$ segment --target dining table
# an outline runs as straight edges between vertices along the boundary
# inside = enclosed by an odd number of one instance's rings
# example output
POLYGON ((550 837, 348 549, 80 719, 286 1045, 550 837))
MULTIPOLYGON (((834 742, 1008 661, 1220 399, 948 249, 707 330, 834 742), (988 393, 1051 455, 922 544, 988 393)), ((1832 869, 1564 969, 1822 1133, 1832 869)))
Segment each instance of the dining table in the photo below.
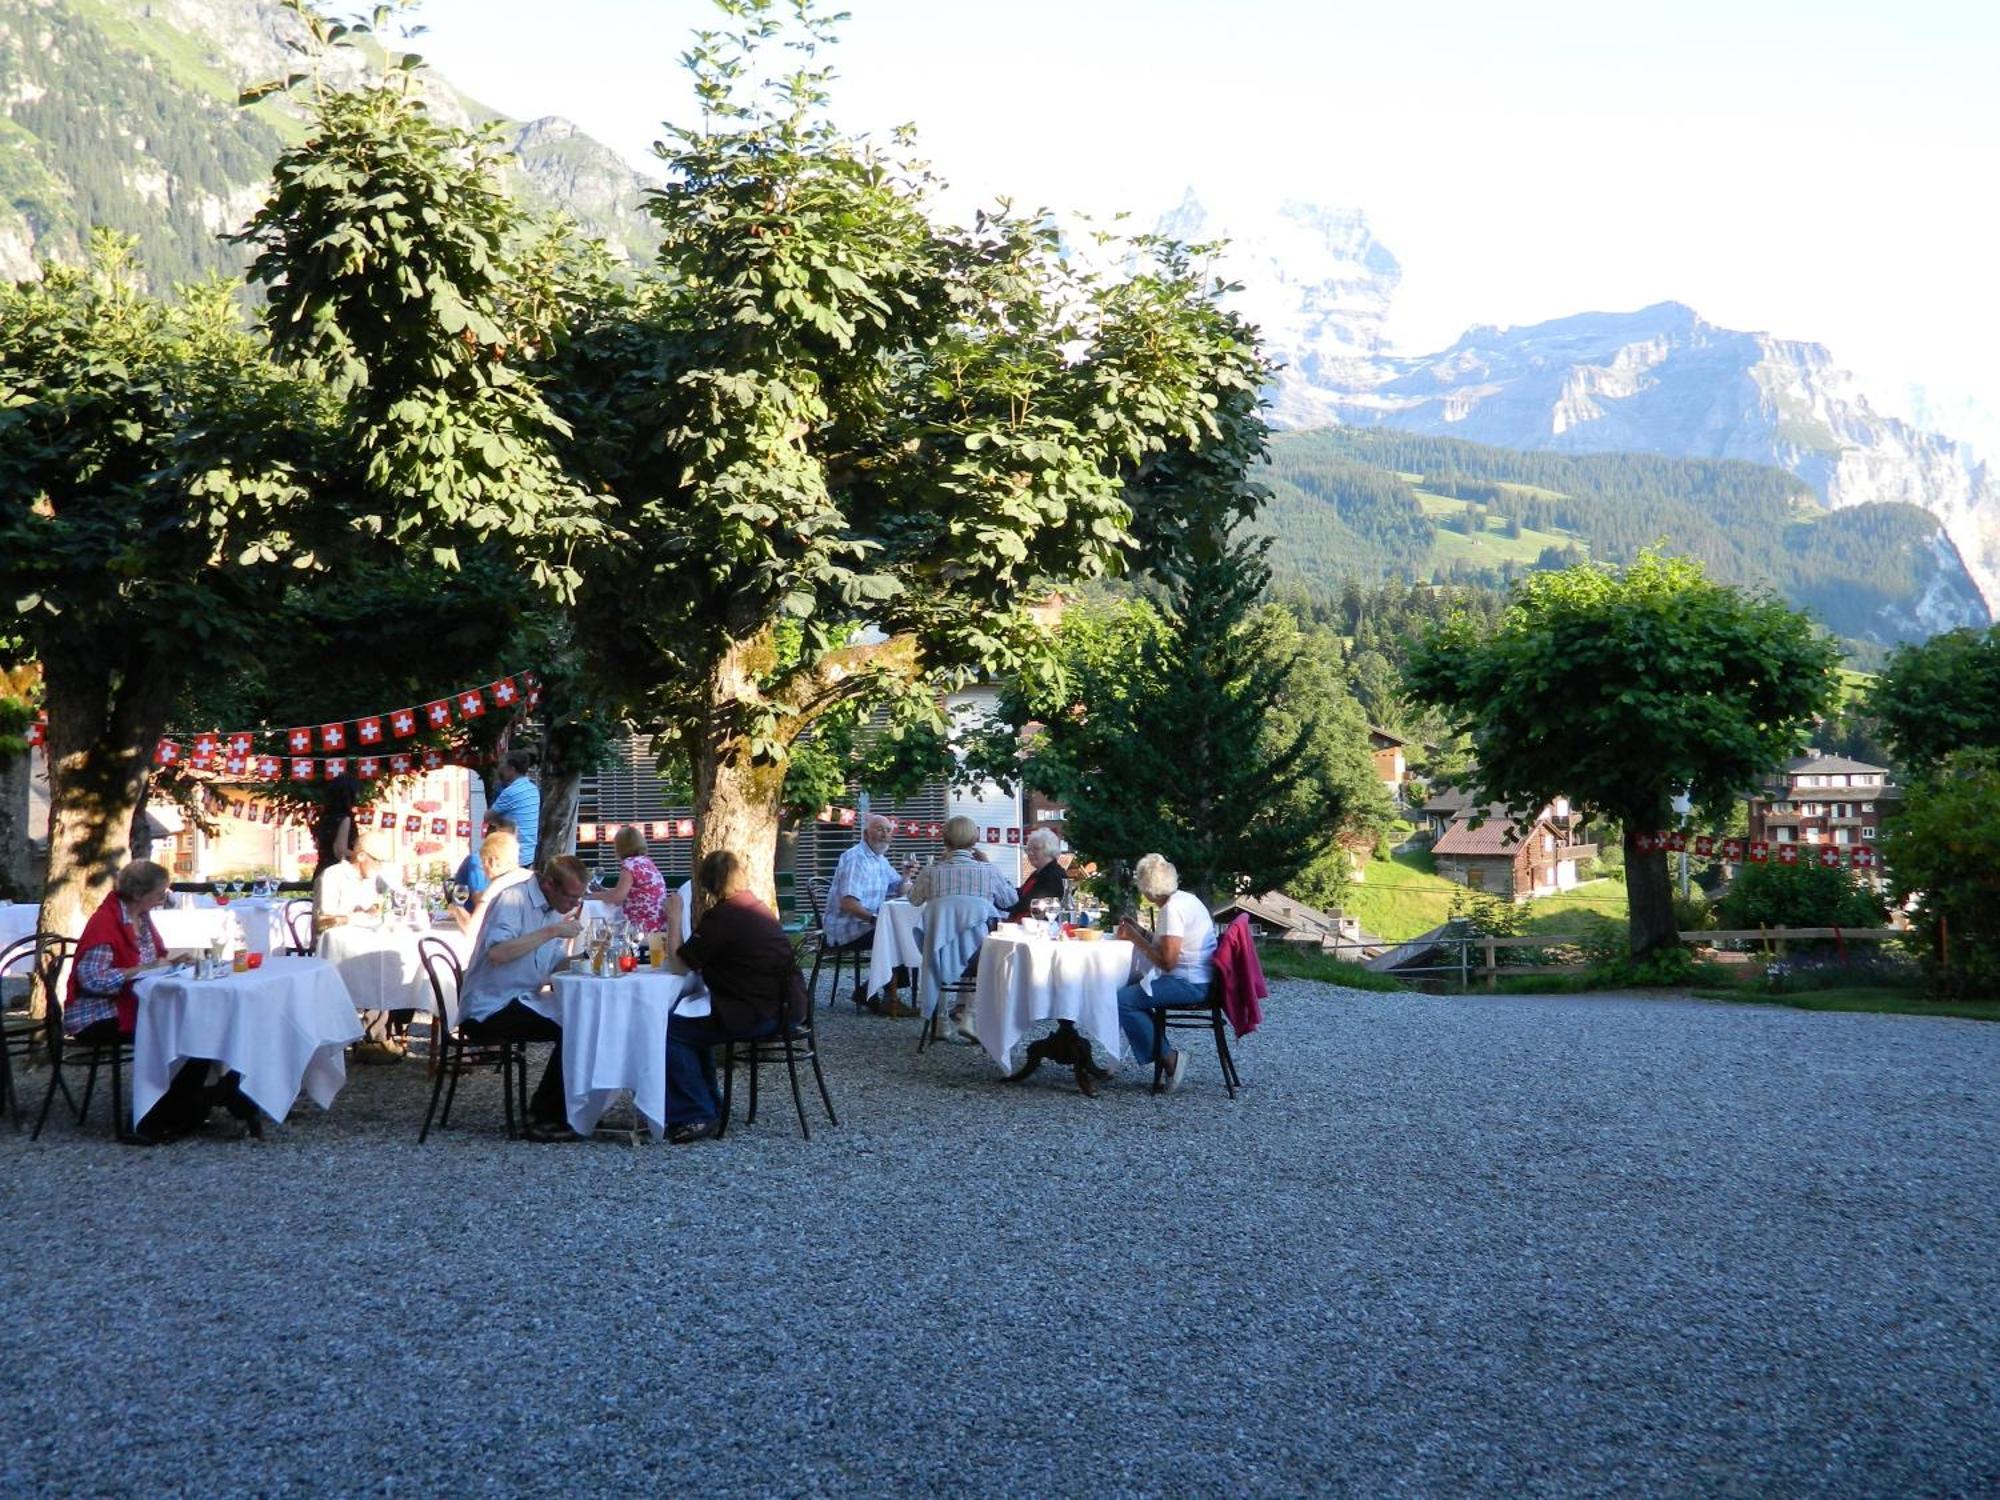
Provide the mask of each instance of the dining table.
POLYGON ((161 908, 151 914, 168 952, 207 952, 217 935, 227 933, 232 925, 242 934, 246 951, 279 955, 288 952, 292 941, 285 917, 285 900, 239 897, 219 905, 212 896, 198 896, 183 905, 161 908))
MULTIPOLYGON (((394 923, 352 919, 320 933, 316 953, 336 969, 358 1009, 368 1011, 413 1010, 436 1014, 436 998, 420 958, 420 940, 433 937, 444 943, 458 961, 461 972, 470 962, 474 940, 449 920, 420 927, 394 923)), ((457 986, 445 977, 445 1029, 456 1025, 457 986)))
POLYGON ((206 1059, 240 1075, 240 1091, 272 1120, 283 1122, 301 1091, 325 1110, 345 1083, 345 1048, 362 1035, 353 1001, 333 966, 321 959, 283 955, 264 959, 259 967, 202 979, 183 969, 135 979, 138 1006, 133 1048, 132 1122, 136 1126, 162 1097, 183 1062, 206 1059))
POLYGON ((1026 1079, 1046 1060, 1072 1069, 1080 1089, 1088 1095, 1109 1071, 1099 1058, 1115 1063, 1124 1049, 1116 992, 1129 981, 1134 952, 1132 943, 1121 939, 1050 938, 1017 924, 1004 924, 989 934, 980 951, 973 1008, 973 1027, 979 1043, 1013 1083, 1026 1079))
POLYGON ((873 996, 889 985, 898 967, 914 972, 921 966, 922 908, 905 899, 885 900, 878 909, 866 983, 866 995, 873 996))
POLYGON ((570 1128, 583 1137, 592 1134, 612 1104, 629 1093, 634 1111, 657 1141, 666 1131, 666 1038, 670 1014, 708 1015, 709 1001, 696 976, 641 966, 628 973, 599 975, 572 970, 559 973, 552 979, 553 1017, 561 1027, 565 1115, 570 1128))

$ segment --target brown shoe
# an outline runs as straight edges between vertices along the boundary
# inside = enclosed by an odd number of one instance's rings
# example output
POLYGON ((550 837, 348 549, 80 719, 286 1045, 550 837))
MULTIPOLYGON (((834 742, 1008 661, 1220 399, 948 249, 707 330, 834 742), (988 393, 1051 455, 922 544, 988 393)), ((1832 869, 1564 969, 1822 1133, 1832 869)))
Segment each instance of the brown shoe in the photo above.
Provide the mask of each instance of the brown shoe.
POLYGON ((904 1004, 898 999, 885 1002, 880 1013, 885 1016, 894 1019, 908 1018, 919 1014, 915 1008, 904 1004))

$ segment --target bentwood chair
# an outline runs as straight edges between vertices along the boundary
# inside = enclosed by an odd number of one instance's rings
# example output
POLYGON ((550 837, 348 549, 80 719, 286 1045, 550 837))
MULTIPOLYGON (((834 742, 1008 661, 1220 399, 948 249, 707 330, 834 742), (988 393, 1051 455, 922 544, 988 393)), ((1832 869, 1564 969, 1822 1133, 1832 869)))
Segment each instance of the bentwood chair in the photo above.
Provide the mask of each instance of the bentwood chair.
POLYGON ((43 1029, 33 1017, 30 1009, 41 939, 39 934, 25 936, 8 945, 0 955, 0 1110, 4 1110, 17 1130, 24 1115, 16 1068, 24 1072, 43 1029))
POLYGON ((455 1000, 462 988, 463 974, 454 951, 440 939, 425 936, 418 941, 418 956, 431 987, 434 1001, 433 1036, 442 1040, 435 1050, 433 1090, 418 1142, 426 1141, 434 1119, 440 1128, 447 1126, 460 1078, 470 1073, 496 1069, 501 1073, 506 1134, 510 1140, 518 1136, 517 1117, 525 1122, 527 1107, 526 1087, 527 1061, 525 1041, 474 1040, 465 1034, 462 1012, 456 1024, 448 1024, 446 978, 450 980, 449 995, 455 1000))
POLYGON ((309 898, 294 898, 286 901, 283 908, 283 915, 292 956, 310 956, 316 951, 312 928, 313 901, 309 898))
POLYGON ((831 882, 824 877, 810 877, 805 884, 812 925, 813 963, 807 987, 809 997, 817 997, 819 978, 823 964, 831 959, 831 985, 828 1004, 836 1003, 840 993, 840 976, 843 965, 851 963, 857 1010, 866 1010, 860 993, 864 982, 868 957, 872 950, 874 937, 871 931, 845 944, 834 944, 824 933, 824 919, 831 882))
POLYGON ((133 1056, 132 1039, 121 1035, 107 1041, 85 1042, 64 1035, 64 1003, 58 982, 66 962, 74 955, 73 940, 41 933, 38 966, 45 991, 46 1008, 43 1020, 42 1040, 50 1075, 31 1138, 37 1141, 47 1122, 56 1094, 60 1091, 79 1125, 86 1122, 100 1069, 109 1069, 113 1131, 116 1138, 123 1141, 127 1134, 123 1094, 123 1069, 133 1056), (81 1100, 77 1100, 64 1076, 64 1069, 84 1069, 85 1079, 81 1100))
MULTIPOLYGON (((1242 1082, 1228 1044, 1226 1026, 1227 965, 1218 962, 1206 1000, 1151 1007, 1150 1013, 1155 1027, 1152 1092, 1160 1093, 1166 1079, 1167 1031, 1209 1031, 1213 1036, 1228 1095, 1232 1099, 1242 1082)), ((1261 986, 1262 976, 1256 962, 1254 945, 1249 936, 1249 917, 1239 913, 1217 945, 1218 958, 1222 955, 1224 943, 1248 947, 1247 963, 1261 986)))
POLYGON ((932 898, 923 908, 921 945, 922 963, 916 988, 917 1005, 923 1020, 917 1049, 921 1053, 937 1040, 952 1011, 969 1007, 976 993, 976 974, 981 946, 987 934, 998 924, 992 902, 981 896, 951 895, 932 898))
POLYGON ((723 1044, 723 1089, 717 1137, 724 1135, 731 1117, 734 1076, 738 1063, 745 1065, 749 1078, 745 1124, 755 1124, 759 1099, 759 1066, 783 1062, 787 1070, 803 1139, 810 1138, 799 1073, 800 1062, 810 1063, 830 1125, 839 1125, 820 1060, 816 1029, 816 1009, 810 988, 806 988, 800 1016, 792 1017, 790 1005, 778 1031, 760 1038, 732 1040, 723 1044))

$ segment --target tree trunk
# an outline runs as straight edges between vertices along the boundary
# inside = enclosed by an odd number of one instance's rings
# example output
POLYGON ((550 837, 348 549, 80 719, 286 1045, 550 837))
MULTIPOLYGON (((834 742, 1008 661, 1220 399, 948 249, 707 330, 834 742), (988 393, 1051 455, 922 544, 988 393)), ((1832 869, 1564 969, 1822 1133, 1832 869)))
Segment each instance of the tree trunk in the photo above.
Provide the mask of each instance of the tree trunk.
POLYGON ((576 846, 575 838, 582 774, 576 771, 544 773, 540 787, 540 812, 538 830, 538 864, 541 857, 553 854, 574 854, 576 846))
MULTIPOLYGON (((1667 852, 1661 850, 1641 851, 1635 848, 1636 828, 1629 819, 1623 836, 1629 911, 1629 949, 1635 959, 1680 943, 1673 903, 1673 888, 1667 852)), ((1657 818, 1649 826, 1661 826, 1657 818)))
POLYGON ((103 644, 79 641, 51 651, 44 665, 51 803, 48 871, 40 919, 41 930, 75 938, 109 889, 118 870, 127 861, 133 821, 143 802, 150 777, 152 752, 162 734, 175 689, 171 679, 145 670, 117 672, 106 662, 103 644))
POLYGON ((0 754, 0 900, 27 901, 35 888, 29 842, 30 789, 32 752, 10 755, 0 754))
POLYGON ((752 891, 775 912, 777 908, 775 870, 785 766, 783 759, 758 762, 752 756, 749 741, 732 728, 737 705, 758 696, 758 677, 770 666, 773 655, 769 630, 748 641, 733 642, 711 672, 705 721, 707 728, 691 758, 698 834, 693 859, 697 871, 708 853, 728 849, 745 861, 752 891))

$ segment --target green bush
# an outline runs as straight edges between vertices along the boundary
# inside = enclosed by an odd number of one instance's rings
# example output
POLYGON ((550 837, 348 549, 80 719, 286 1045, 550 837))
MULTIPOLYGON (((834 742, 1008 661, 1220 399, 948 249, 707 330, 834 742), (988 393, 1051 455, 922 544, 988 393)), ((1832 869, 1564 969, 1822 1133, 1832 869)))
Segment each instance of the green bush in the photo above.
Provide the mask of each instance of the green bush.
POLYGON ((1908 783, 1903 808, 1889 828, 1885 849, 1897 896, 1915 900, 1913 919, 1925 953, 1925 965, 1939 994, 1964 996, 2000 993, 2000 750, 1960 750, 1908 783))
POLYGON ((1737 929, 1765 927, 1878 927, 1888 908, 1875 889, 1856 880, 1846 871, 1807 861, 1791 866, 1777 864, 1745 865, 1717 908, 1726 927, 1737 929))
POLYGON ((1677 928, 1682 931, 1695 931, 1711 929, 1716 925, 1714 909, 1705 893, 1697 887, 1691 886, 1687 897, 1676 896, 1673 903, 1677 928))

